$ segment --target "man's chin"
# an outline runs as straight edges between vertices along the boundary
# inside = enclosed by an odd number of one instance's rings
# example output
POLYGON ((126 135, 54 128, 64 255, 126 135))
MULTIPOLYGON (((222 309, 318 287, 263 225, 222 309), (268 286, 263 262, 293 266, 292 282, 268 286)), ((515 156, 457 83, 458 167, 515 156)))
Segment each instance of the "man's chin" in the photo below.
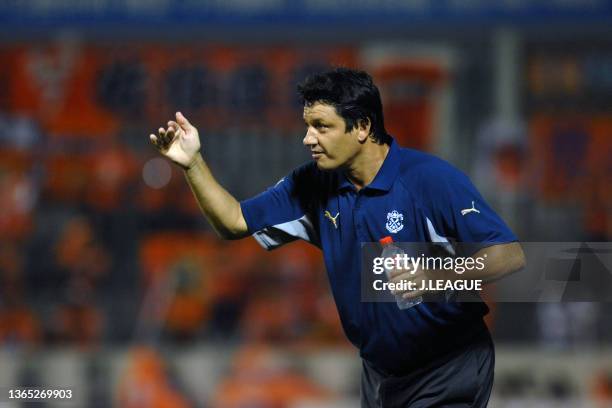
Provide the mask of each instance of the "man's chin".
POLYGON ((331 162, 322 158, 315 160, 317 166, 319 170, 324 170, 328 171, 330 170, 334 170, 338 167, 331 162))

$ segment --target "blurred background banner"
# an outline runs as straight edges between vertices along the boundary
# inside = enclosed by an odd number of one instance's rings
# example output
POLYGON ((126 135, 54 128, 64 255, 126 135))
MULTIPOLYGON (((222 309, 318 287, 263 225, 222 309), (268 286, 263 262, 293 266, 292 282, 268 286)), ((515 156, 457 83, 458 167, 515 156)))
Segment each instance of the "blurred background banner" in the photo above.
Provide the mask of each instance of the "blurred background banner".
MULTIPOLYGON (((607 255, 612 235, 612 1, 368 1, 280 0, 174 1, 105 0, 87 1, 0 1, 0 192, 4 200, 0 218, 0 387, 52 387, 74 389, 73 407, 244 407, 245 400, 260 407, 353 407, 357 405, 360 363, 356 352, 344 338, 318 250, 300 242, 266 253, 251 239, 220 242, 204 220, 179 169, 156 154, 147 137, 180 110, 200 129, 204 156, 221 183, 240 200, 267 189, 310 156, 302 144, 305 129, 295 85, 307 75, 340 64, 370 71, 382 93, 387 128, 402 145, 435 153, 465 172, 523 242, 595 242, 607 255)), ((494 287, 485 295, 492 312, 486 318, 499 350, 492 406, 604 406, 612 402, 612 306, 605 302, 497 303, 494 287)), ((70 404, 49 402, 48 407, 70 404)))
POLYGON ((454 23, 467 24, 477 22, 498 23, 517 22, 549 22, 563 20, 582 21, 604 21, 612 16, 612 4, 611 0, 569 1, 541 0, 534 1, 520 0, 492 2, 481 0, 460 1, 446 0, 433 2, 423 1, 381 1, 363 0, 359 1, 339 0, 260 0, 256 1, 234 0, 217 1, 171 0, 154 0, 146 2, 135 0, 89 0, 85 1, 63 0, 7 0, 0 7, 0 20, 11 25, 24 24, 41 24, 47 27, 95 25, 102 27, 119 23, 143 25, 162 22, 166 24, 179 23, 183 25, 255 23, 260 24, 310 24, 323 25, 337 23, 349 25, 359 18, 368 16, 368 24, 417 22, 422 23, 454 23))

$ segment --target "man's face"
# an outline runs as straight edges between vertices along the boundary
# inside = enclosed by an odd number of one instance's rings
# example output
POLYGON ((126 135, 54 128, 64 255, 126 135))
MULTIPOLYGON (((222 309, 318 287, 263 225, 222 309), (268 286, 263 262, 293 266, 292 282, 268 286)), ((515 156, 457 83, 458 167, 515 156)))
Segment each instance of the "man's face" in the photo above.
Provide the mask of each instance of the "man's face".
POLYGON ((362 144, 359 141, 359 136, 361 131, 358 127, 346 133, 346 124, 343 118, 337 114, 334 106, 323 103, 316 103, 312 105, 304 107, 304 120, 307 126, 307 133, 303 140, 303 144, 310 148, 313 160, 315 160, 319 169, 326 170, 332 170, 337 168, 350 166, 354 158, 360 152, 362 144))

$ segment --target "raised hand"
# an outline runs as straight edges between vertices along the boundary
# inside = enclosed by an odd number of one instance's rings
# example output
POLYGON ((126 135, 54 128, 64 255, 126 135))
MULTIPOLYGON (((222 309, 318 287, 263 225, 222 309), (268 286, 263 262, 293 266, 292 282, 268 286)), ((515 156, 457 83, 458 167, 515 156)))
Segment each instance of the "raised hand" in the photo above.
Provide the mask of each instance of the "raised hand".
POLYGON ((160 153, 185 169, 189 169, 198 156, 201 147, 198 130, 178 111, 176 114, 176 121, 169 121, 166 129, 159 127, 157 135, 151 134, 150 140, 160 153))

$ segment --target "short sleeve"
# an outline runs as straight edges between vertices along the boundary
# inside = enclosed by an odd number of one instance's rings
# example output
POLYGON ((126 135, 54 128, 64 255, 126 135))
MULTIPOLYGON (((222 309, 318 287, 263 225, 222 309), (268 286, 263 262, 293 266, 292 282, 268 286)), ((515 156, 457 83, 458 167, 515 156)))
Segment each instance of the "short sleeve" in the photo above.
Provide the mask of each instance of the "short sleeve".
POLYGON ((426 177, 422 177, 422 202, 423 210, 426 214, 430 235, 435 234, 438 238, 442 237, 464 243, 475 244, 476 248, 489 246, 495 244, 517 241, 516 237, 504 222, 488 204, 477 190, 468 177, 457 169, 446 163, 441 163, 430 169, 426 177))
POLYGON ((320 246, 317 232, 311 216, 308 191, 309 179, 313 175, 307 166, 302 166, 281 180, 274 186, 259 195, 241 202, 242 213, 247 225, 249 233, 265 248, 269 250, 298 239, 302 239, 315 245, 320 246))

